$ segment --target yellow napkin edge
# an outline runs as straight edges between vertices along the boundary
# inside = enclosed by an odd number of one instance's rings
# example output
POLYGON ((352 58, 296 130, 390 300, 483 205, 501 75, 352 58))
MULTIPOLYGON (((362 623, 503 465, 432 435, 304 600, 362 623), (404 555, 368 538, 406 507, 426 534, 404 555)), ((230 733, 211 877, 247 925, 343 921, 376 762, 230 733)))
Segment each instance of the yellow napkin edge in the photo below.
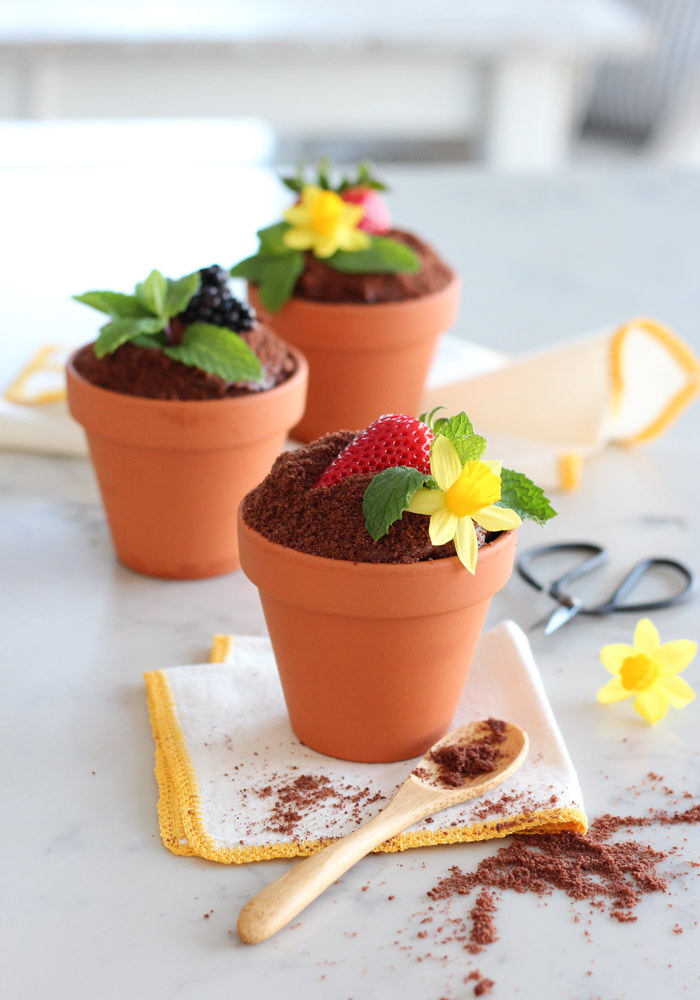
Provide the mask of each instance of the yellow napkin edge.
MULTIPOLYGON (((223 849, 206 830, 197 778, 179 722, 173 693, 165 669, 144 673, 150 718, 155 744, 155 773, 159 789, 158 815, 162 842, 173 854, 196 857, 227 864, 239 864, 278 858, 308 856, 328 845, 334 838, 272 843, 223 849)), ((516 833, 527 834, 572 831, 585 834, 589 826, 584 811, 575 807, 553 807, 530 813, 523 813, 464 826, 411 831, 396 836, 374 849, 373 853, 391 853, 413 848, 502 838, 516 833)), ((210 662, 224 664, 228 660, 235 641, 235 636, 218 634, 213 639, 210 662)))
POLYGON ((65 371, 65 365, 50 361, 51 356, 64 350, 59 344, 48 344, 39 348, 6 389, 3 395, 5 400, 18 405, 33 406, 49 405, 64 401, 67 395, 65 387, 59 389, 46 391, 32 395, 26 391, 26 385, 31 376, 41 371, 60 372, 65 371))
POLYGON ((690 347, 668 327, 653 318, 639 316, 618 327, 612 336, 610 343, 611 404, 613 412, 618 408, 625 392, 625 382, 623 372, 623 350, 625 340, 632 331, 641 328, 659 342, 669 353, 688 377, 686 383, 668 402, 660 414, 644 428, 628 438, 615 438, 616 443, 624 445, 636 444, 653 439, 665 431, 691 403, 700 389, 700 362, 690 347))

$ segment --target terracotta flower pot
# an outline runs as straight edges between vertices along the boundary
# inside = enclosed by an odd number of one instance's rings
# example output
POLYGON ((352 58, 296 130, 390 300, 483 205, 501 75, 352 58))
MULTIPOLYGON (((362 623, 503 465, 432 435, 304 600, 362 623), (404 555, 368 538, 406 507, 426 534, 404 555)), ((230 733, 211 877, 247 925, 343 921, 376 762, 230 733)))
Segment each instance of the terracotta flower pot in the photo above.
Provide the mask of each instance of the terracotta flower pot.
POLYGON ((507 532, 480 550, 476 574, 472 576, 455 557, 412 564, 370 564, 328 559, 305 554, 273 543, 245 524, 239 514, 239 540, 242 569, 259 590, 293 731, 303 743, 321 753, 352 761, 383 762, 407 759, 422 753, 449 730, 492 596, 506 584, 513 567, 517 532, 507 532))
POLYGON ((290 429, 303 412, 308 372, 304 357, 294 350, 297 370, 287 381, 265 392, 226 399, 201 401, 163 401, 127 395, 97 387, 77 373, 71 357, 67 367, 68 404, 71 414, 85 429, 117 556, 127 567, 147 575, 173 579, 207 578, 230 572, 239 566, 236 521, 236 510, 243 496, 265 477, 284 444, 290 429))
POLYGON ((292 297, 277 313, 269 314, 261 306, 255 287, 250 288, 251 302, 277 334, 303 352, 309 364, 309 393, 304 417, 291 432, 295 439, 306 442, 340 428, 353 430, 365 427, 384 413, 394 412, 418 415, 425 378, 440 335, 448 329, 456 317, 459 297, 459 281, 454 275, 448 285, 436 293, 399 302, 369 304, 316 302, 292 297))

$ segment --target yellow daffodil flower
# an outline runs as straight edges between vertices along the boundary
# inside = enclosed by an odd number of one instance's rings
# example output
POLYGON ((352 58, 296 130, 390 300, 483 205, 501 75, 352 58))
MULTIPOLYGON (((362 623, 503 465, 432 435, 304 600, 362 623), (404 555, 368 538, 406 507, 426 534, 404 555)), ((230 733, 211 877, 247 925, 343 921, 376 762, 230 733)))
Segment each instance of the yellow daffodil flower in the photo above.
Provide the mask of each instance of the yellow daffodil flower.
POLYGON ((467 462, 463 467, 456 449, 449 439, 440 434, 433 443, 430 465, 432 475, 439 489, 420 488, 411 499, 408 510, 414 513, 430 515, 430 540, 436 546, 454 540, 458 558, 472 574, 476 569, 478 545, 474 521, 487 531, 509 530, 521 525, 521 518, 512 510, 494 505, 501 497, 500 462, 480 460, 467 462))
POLYGON ((633 708, 650 723, 655 723, 666 715, 669 705, 681 709, 695 699, 695 693, 688 683, 677 675, 687 667, 696 654, 697 644, 689 640, 672 641, 661 645, 658 631, 649 618, 643 618, 636 624, 632 646, 619 643, 603 646, 599 655, 602 664, 614 677, 598 691, 598 701, 605 704, 634 697, 633 708))
POLYGON ((357 228, 364 215, 364 207, 346 202, 335 192, 312 185, 307 185, 302 189, 300 202, 284 212, 284 217, 291 228, 284 233, 283 241, 289 248, 297 250, 312 250, 317 258, 328 258, 338 250, 353 252, 369 248, 371 240, 367 233, 357 228))

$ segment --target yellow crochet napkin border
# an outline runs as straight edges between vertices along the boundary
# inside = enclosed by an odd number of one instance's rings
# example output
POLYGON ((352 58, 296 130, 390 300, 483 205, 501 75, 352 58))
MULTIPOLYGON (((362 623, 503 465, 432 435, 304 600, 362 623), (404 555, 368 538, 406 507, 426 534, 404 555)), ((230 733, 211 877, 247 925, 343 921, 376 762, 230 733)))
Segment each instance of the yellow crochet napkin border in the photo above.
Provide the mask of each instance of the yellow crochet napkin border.
MULTIPOLYGON (((266 844, 222 849, 207 831, 204 823, 198 781, 178 719, 173 693, 165 669, 145 673, 149 712, 155 743, 155 772, 160 794, 158 810, 161 837, 165 846, 174 854, 199 857, 217 862, 239 864, 285 857, 308 856, 330 843, 332 838, 266 844)), ((588 828, 587 816, 579 808, 564 807, 541 810, 527 815, 521 813, 507 819, 491 820, 466 826, 413 831, 397 835, 375 849, 375 853, 403 851, 410 848, 502 838, 516 833, 527 834, 572 831, 585 834, 588 828)), ((235 639, 229 635, 215 635, 209 662, 226 663, 235 639)))
POLYGON ((27 389, 27 385, 32 376, 40 372, 49 372, 56 373, 65 371, 65 364, 62 357, 65 350, 59 345, 55 344, 48 344, 41 347, 37 351, 6 389, 3 395, 8 402, 28 406, 38 406, 49 405, 65 401, 67 393, 64 385, 59 389, 51 390, 30 394, 27 389), (55 354, 61 357, 60 361, 51 360, 55 354))
POLYGON ((617 443, 627 445, 650 440, 663 432, 672 423, 676 420, 692 401, 700 389, 700 363, 688 345, 666 326, 660 322, 648 317, 638 317, 619 327, 612 337, 610 347, 611 385, 613 412, 619 405, 625 389, 622 358, 624 343, 628 335, 635 329, 643 329, 663 345, 689 377, 687 382, 667 404, 663 411, 646 427, 629 438, 619 439, 617 443))

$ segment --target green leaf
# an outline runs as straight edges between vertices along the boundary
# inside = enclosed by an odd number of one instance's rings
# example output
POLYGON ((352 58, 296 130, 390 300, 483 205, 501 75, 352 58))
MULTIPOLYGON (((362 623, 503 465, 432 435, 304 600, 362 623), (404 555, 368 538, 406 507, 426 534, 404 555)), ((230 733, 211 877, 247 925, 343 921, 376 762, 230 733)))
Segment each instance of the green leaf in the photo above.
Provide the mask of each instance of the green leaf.
POLYGON ((169 317, 166 312, 166 304, 168 288, 168 283, 166 279, 158 270, 153 269, 145 281, 136 285, 135 291, 137 299, 151 313, 165 320, 169 317))
POLYGON ((162 335, 150 334, 146 334, 144 333, 132 338, 130 342, 139 347, 149 349, 162 349, 166 342, 162 335))
POLYGON ((115 318, 129 318, 150 316, 149 312, 138 300, 135 296, 111 291, 92 291, 71 297, 76 301, 80 302, 115 318))
POLYGON ((437 418, 432 425, 435 435, 443 435, 452 440, 474 434, 474 428, 466 413, 462 412, 454 416, 448 418, 444 417, 437 418))
POLYGON ((332 168, 331 163, 328 157, 323 157, 318 164, 317 182, 319 187, 324 190, 330 190, 330 173, 332 168))
POLYGON ((167 318, 178 315, 186 309, 192 298, 200 288, 201 277, 198 271, 177 280, 167 279, 167 288, 165 306, 165 310, 167 318))
POLYGON ((363 501, 363 510, 367 530, 375 541, 386 535, 390 527, 396 520, 400 519, 407 508, 413 495, 430 477, 414 468, 402 466, 388 468, 373 476, 365 491, 363 501))
POLYGON ((503 468, 501 472, 501 481, 502 487, 501 498, 496 505, 514 510, 523 520, 530 519, 542 524, 557 514, 542 490, 523 474, 503 468))
MULTIPOLYGON (((474 461, 482 458, 486 449, 486 439, 474 433, 472 424, 466 414, 463 412, 449 418, 441 417, 434 420, 432 428, 436 437, 444 436, 452 442, 463 466, 467 461, 474 461)), ((434 410, 428 416, 428 423, 436 411, 434 410)))
POLYGON ((465 438, 457 438, 452 442, 459 456, 461 462, 463 466, 469 461, 476 461, 482 458, 486 449, 486 439, 473 433, 465 438))
POLYGON ((297 281, 304 268, 304 257, 302 252, 296 251, 283 257, 258 257, 255 265, 247 269, 253 271, 255 276, 249 278, 257 287, 262 305, 270 312, 275 313, 292 295, 297 281))
POLYGON ((260 230, 256 233, 260 241, 260 245, 259 254, 278 256, 288 255, 295 252, 284 243, 283 238, 286 231, 290 228, 288 222, 281 222, 260 230))
POLYGON ((231 268, 230 273, 231 277, 240 277, 257 284, 261 281, 264 273, 266 260, 270 259, 261 254, 256 254, 239 262, 231 268))
POLYGON ((325 261, 328 265, 339 271, 349 273, 416 273, 420 267, 420 262, 414 251, 404 244, 387 237, 372 236, 370 248, 353 252, 339 250, 325 261))
POLYGON ((260 361, 245 340, 230 330, 210 324, 194 323, 186 329, 181 344, 164 348, 164 353, 169 357, 191 367, 196 367, 222 378, 230 382, 248 381, 263 384, 264 374, 260 361))
POLYGON ((151 334, 159 332, 165 324, 159 319, 154 317, 144 318, 118 318, 103 326, 94 346, 95 355, 99 358, 111 353, 124 343, 134 340, 142 334, 151 334))

